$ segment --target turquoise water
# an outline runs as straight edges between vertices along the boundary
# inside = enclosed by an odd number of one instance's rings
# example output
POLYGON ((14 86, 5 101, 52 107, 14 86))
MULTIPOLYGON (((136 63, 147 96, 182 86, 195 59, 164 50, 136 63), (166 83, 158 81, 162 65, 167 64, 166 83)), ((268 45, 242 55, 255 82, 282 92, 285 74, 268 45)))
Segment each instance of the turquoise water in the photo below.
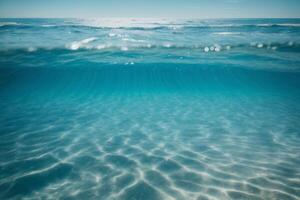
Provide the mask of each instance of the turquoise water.
POLYGON ((119 199, 141 200, 170 199, 183 200, 196 199, 300 199, 300 19, 184 20, 124 19, 83 20, 76 19, 0 19, 0 199, 119 199))

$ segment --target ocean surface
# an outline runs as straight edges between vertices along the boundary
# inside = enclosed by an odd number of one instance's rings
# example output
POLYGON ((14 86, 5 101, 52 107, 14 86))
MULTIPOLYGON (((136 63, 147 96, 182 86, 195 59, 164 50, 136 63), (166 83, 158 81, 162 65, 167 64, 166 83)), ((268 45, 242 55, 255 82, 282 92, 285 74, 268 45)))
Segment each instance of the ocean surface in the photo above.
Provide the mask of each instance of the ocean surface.
POLYGON ((225 200, 229 199, 300 200, 300 19, 246 19, 206 20, 129 19, 0 19, 0 199, 71 199, 136 200, 225 200))

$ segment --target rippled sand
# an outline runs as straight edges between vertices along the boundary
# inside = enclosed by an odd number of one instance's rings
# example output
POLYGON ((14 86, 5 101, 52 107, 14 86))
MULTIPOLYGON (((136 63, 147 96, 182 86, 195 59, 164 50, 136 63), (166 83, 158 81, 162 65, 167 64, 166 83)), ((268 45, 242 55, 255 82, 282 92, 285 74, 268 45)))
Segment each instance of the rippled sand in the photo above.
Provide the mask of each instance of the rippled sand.
POLYGON ((2 198, 13 198, 18 199, 22 197, 48 199, 179 199, 300 199, 300 162, 299 111, 299 107, 293 107, 294 101, 273 97, 255 96, 251 97, 240 95, 234 97, 213 95, 182 95, 174 93, 157 95, 141 94, 136 96, 116 95, 100 96, 81 103, 76 99, 72 101, 54 101, 47 103, 35 104, 14 102, 14 104, 4 108, 4 113, 10 113, 9 117, 1 114, 1 154, 0 193, 2 198))

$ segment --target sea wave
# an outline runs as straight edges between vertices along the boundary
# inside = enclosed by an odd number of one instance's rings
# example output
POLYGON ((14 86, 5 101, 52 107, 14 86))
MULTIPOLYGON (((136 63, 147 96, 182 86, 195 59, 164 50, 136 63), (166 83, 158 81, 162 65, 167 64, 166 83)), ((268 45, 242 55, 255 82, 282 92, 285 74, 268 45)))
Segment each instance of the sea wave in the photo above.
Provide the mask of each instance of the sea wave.
POLYGON ((258 27, 277 27, 275 26, 282 27, 300 27, 300 24, 293 24, 289 23, 283 24, 285 23, 281 23, 277 24, 257 24, 258 27))
POLYGON ((216 35, 238 35, 242 33, 239 32, 217 32, 212 34, 216 35))
POLYGON ((92 38, 87 38, 80 41, 75 41, 73 42, 69 45, 66 46, 71 50, 76 50, 80 48, 84 45, 89 43, 98 39, 97 37, 90 37, 92 38))
POLYGON ((50 24, 45 24, 41 25, 41 27, 60 27, 58 25, 50 24))
POLYGON ((21 28, 23 27, 30 28, 83 28, 106 29, 113 29, 136 30, 162 30, 164 29, 169 30, 192 29, 197 29, 220 28, 256 28, 254 27, 269 28, 283 27, 290 28, 300 28, 300 23, 293 23, 261 24, 183 24, 146 24, 118 25, 96 24, 88 24, 80 23, 68 24, 70 23, 64 24, 26 24, 14 22, 0 22, 0 27, 7 28, 17 26, 21 28))
POLYGON ((221 52, 235 50, 239 51, 246 50, 252 51, 251 50, 289 52, 300 52, 300 44, 292 42, 280 43, 267 43, 255 42, 251 43, 229 44, 220 44, 198 45, 184 45, 168 43, 156 44, 147 43, 121 44, 99 43, 97 37, 92 37, 77 41, 69 43, 64 46, 50 47, 34 47, 36 46, 13 48, 0 48, 0 52, 19 51, 31 52, 44 51, 56 51, 54 50, 64 51, 68 50, 73 51, 108 51, 113 52, 126 51, 141 52, 146 53, 147 51, 155 52, 159 52, 163 51, 171 53, 179 53, 183 51, 188 52, 197 52, 201 53, 216 52, 221 52))
POLYGON ((22 25, 22 24, 15 22, 0 22, 0 27, 4 27, 8 26, 6 27, 13 26, 18 26, 22 25))
MULTIPOLYGON (((137 25, 127 26, 116 26, 98 25, 78 24, 71 24, 67 25, 66 24, 62 25, 55 25, 51 27, 83 27, 102 29, 116 29, 137 30, 160 30, 164 29, 168 30, 189 29, 197 29, 218 28, 249 28, 254 27, 252 28, 259 27, 266 27, 264 28, 271 27, 275 27, 273 28, 280 27, 287 27, 296 28, 300 27, 300 24, 219 24, 221 25, 215 24, 208 24, 190 25, 186 24, 178 25, 172 25, 168 24, 164 25, 147 25, 147 24, 136 26, 137 25)), ((44 27, 49 27, 51 26, 45 26, 44 24, 44 27)))
POLYGON ((239 48, 239 50, 244 49, 259 49, 274 50, 291 51, 295 51, 300 52, 300 44, 289 41, 284 43, 272 43, 254 42, 250 43, 230 44, 216 44, 216 43, 208 45, 183 45, 171 43, 167 43, 157 44, 145 43, 147 42, 143 40, 139 40, 129 39, 124 41, 133 41, 137 43, 120 44, 116 44, 94 43, 89 45, 85 45, 91 42, 95 41, 99 38, 93 37, 78 41, 72 42, 71 45, 66 45, 67 49, 72 50, 86 49, 87 50, 112 50, 110 51, 117 50, 125 51, 148 50, 152 50, 150 49, 157 50, 161 49, 170 50, 194 50, 208 52, 215 52, 226 51, 239 48))

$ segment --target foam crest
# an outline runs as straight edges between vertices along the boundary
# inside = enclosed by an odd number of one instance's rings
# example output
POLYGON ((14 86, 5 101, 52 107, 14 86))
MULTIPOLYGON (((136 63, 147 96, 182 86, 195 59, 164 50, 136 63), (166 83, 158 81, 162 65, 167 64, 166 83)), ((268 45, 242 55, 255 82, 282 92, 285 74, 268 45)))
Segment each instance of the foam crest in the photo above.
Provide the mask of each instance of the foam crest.
POLYGON ((15 22, 14 22, 0 22, 0 27, 11 26, 18 26, 22 24, 15 22))
POLYGON ((76 50, 80 48, 84 45, 89 43, 98 39, 97 37, 93 37, 85 39, 84 39, 80 41, 76 41, 71 43, 69 46, 70 49, 72 50, 76 50))
POLYGON ((238 35, 242 33, 236 32, 217 32, 219 33, 214 33, 212 34, 219 35, 238 35))

